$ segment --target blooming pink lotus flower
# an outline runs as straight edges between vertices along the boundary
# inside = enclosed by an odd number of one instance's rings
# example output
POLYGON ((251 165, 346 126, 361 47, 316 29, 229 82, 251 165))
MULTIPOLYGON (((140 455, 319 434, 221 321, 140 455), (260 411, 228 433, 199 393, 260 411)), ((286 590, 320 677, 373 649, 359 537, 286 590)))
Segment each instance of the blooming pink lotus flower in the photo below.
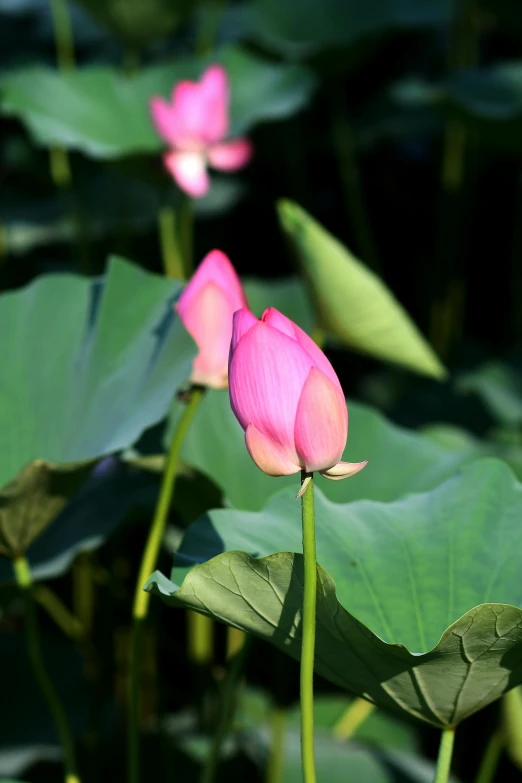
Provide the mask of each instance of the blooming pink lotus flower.
POLYGON ((235 312, 229 362, 229 378, 231 407, 244 430, 247 449, 258 467, 270 476, 290 475, 304 469, 307 473, 318 471, 327 478, 337 480, 353 475, 362 469, 368 462, 350 463, 340 461, 346 443, 348 431, 348 415, 344 395, 335 371, 322 351, 304 331, 274 308, 265 311, 260 321, 247 309, 235 312))
POLYGON ((175 308, 183 324, 198 346, 199 352, 193 364, 191 379, 193 383, 215 388, 226 388, 229 350, 232 332, 233 315, 238 309, 247 307, 247 301, 239 278, 227 256, 219 250, 212 250, 203 260, 177 302, 175 308))
POLYGON ((230 93, 228 75, 221 65, 211 65, 203 74, 199 82, 183 81, 175 85, 170 103, 159 97, 153 97, 150 102, 151 114, 158 133, 172 148, 164 156, 165 165, 180 188, 192 197, 201 197, 208 192, 210 184, 207 168, 207 163, 218 170, 231 171, 239 169, 247 164, 252 154, 252 144, 244 138, 225 141, 229 131, 229 107, 230 93))

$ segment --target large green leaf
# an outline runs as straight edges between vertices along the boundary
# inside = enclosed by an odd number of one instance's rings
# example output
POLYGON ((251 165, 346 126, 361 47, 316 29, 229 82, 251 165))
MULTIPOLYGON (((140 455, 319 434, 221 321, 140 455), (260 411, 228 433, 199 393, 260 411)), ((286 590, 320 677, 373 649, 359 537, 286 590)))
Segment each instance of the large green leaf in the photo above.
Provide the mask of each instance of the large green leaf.
POLYGON ((363 4, 353 0, 322 0, 321 4, 314 0, 251 0, 242 11, 241 15, 248 32, 265 43, 282 52, 300 55, 308 55, 327 47, 347 47, 376 36, 404 29, 443 25, 450 21, 451 5, 449 0, 369 0, 363 4))
POLYGON ((30 544, 64 508, 71 497, 87 478, 93 466, 91 461, 62 466, 40 460, 36 460, 24 466, 17 475, 0 490, 0 555, 14 558, 24 553, 30 544))
POLYGON ((289 240, 309 285, 321 324, 348 346, 381 359, 399 364, 420 373, 440 379, 445 376, 446 371, 427 342, 384 283, 298 205, 289 201, 281 201, 278 206, 282 226, 289 240))
POLYGON ((0 349, 4 374, 0 397, 0 471, 2 544, 10 550, 25 549, 61 509, 85 476, 85 463, 131 446, 144 430, 164 417, 178 386, 188 377, 196 348, 170 307, 180 284, 148 273, 122 260, 112 259, 104 282, 68 275, 40 277, 25 288, 0 296, 0 349))
MULTIPOLYGON (((316 509, 317 553, 319 568, 316 668, 320 675, 385 707, 404 710, 413 716, 439 726, 456 724, 522 681, 522 601, 520 563, 522 488, 506 465, 494 460, 480 460, 432 491, 385 504, 362 500, 344 505, 330 503, 318 490, 316 509)), ((295 657, 299 658, 303 577, 301 546, 299 505, 287 489, 271 499, 262 513, 227 510, 214 511, 194 524, 185 536, 170 580, 156 572, 147 586, 173 605, 192 608, 267 639, 295 657)))
POLYGON ((106 277, 100 281, 69 275, 51 275, 38 278, 23 289, 0 296, 0 352, 4 374, 0 397, 0 430, 2 437, 0 456, 0 487, 29 462, 38 458, 58 463, 69 463, 96 458, 131 446, 145 429, 163 418, 177 388, 188 376, 196 348, 172 310, 172 302, 180 287, 179 283, 146 272, 130 263, 114 258, 110 262, 106 277))
MULTIPOLYGON (((113 158, 135 153, 160 152, 164 145, 152 125, 149 109, 149 100, 154 95, 169 96, 176 81, 188 78, 198 78, 208 61, 187 59, 145 68, 129 78, 109 66, 93 66, 65 74, 47 68, 35 67, 11 73, 0 81, 2 112, 20 117, 38 143, 77 149, 93 157, 113 158)), ((279 119, 293 114, 304 106, 314 90, 315 82, 313 75, 306 67, 298 65, 280 65, 268 62, 235 47, 227 47, 214 57, 225 65, 230 77, 232 134, 244 133, 261 120, 279 119)))
MULTIPOLYGON (((319 478, 321 489, 332 501, 341 502, 363 498, 383 501, 394 500, 406 494, 431 489, 455 473, 459 466, 480 454, 474 447, 465 445, 456 450, 439 446, 420 434, 400 428, 388 421, 379 413, 361 404, 353 402, 349 404, 350 428, 345 459, 352 461, 369 460, 369 466, 359 474, 345 481, 334 482, 319 478)), ((182 460, 208 476, 222 489, 227 501, 236 507, 251 510, 260 510, 269 497, 285 486, 292 486, 297 492, 298 476, 275 478, 267 476, 253 463, 246 449, 243 432, 230 408, 228 392, 208 391, 198 409, 183 444, 182 460)), ((172 414, 169 437, 182 409, 176 402, 172 414)))

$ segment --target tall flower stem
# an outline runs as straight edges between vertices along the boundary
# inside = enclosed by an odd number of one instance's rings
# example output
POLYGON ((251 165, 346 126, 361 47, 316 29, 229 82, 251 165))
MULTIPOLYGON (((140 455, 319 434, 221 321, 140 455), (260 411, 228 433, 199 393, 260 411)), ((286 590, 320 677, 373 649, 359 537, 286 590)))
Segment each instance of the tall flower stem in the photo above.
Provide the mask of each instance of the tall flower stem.
POLYGON ((206 5, 204 17, 200 22, 196 43, 196 56, 202 56, 210 54, 214 48, 221 20, 227 5, 227 0, 214 0, 206 5))
POLYGON ((201 774, 200 783, 215 783, 222 747, 233 721, 239 687, 249 646, 249 640, 246 636, 242 647, 230 661, 229 666, 222 685, 220 704, 220 711, 217 728, 213 738, 212 743, 201 774))
POLYGON ((192 273, 194 264, 193 260, 194 222, 193 205, 192 200, 188 195, 183 194, 181 204, 179 210, 179 224, 180 244, 183 261, 183 266, 186 279, 190 278, 192 273))
POLYGON ((188 279, 193 271, 193 210, 191 198, 182 193, 179 209, 175 210, 173 206, 168 204, 161 208, 158 214, 158 225, 164 272, 167 277, 182 279, 188 279))
POLYGON ((287 710, 281 706, 275 705, 271 712, 271 739, 270 752, 268 761, 266 783, 283 783, 283 770, 285 739, 287 720, 287 710))
POLYGON ((26 611, 25 626, 28 652, 34 674, 42 693, 49 707, 64 754, 64 783, 81 783, 78 775, 75 754, 74 742, 70 729, 70 725, 62 703, 46 667, 42 651, 37 618, 37 612, 34 597, 34 586, 28 561, 23 556, 15 559, 13 565, 16 581, 24 597, 26 611))
POLYGON ((55 42, 57 63, 61 71, 70 71, 74 69, 76 64, 75 59, 73 36, 70 15, 67 0, 49 0, 53 26, 55 42))
POLYGON ((303 778, 304 783, 316 783, 314 736, 314 695, 313 686, 315 643, 317 573, 315 535, 315 520, 313 475, 302 471, 301 476, 302 486, 308 482, 305 490, 301 497, 302 507, 302 526, 304 569, 304 590, 302 624, 302 641, 300 683, 301 730, 301 751, 303 778))
POLYGON ((508 691, 504 695, 501 702, 502 728, 507 754, 518 768, 522 765, 522 752, 520 739, 522 736, 522 687, 519 686, 508 691))
MULTIPOLYGON (((430 331, 432 343, 439 354, 445 358, 452 343, 461 336, 465 313, 465 270, 462 265, 466 255, 467 231, 472 230, 470 207, 476 173, 475 156, 476 140, 472 132, 461 119, 452 117, 447 121, 443 142, 440 179, 441 189, 437 235, 436 262, 433 266, 434 276, 429 288, 436 293, 432 308, 430 331)), ((476 0, 457 0, 453 4, 453 17, 450 27, 448 59, 447 65, 450 77, 454 71, 475 66, 479 58, 479 17, 476 0)))
POLYGON ((493 783, 494 781, 499 761, 505 746, 505 737, 503 732, 500 728, 492 734, 487 744, 480 764, 475 783, 493 783))
POLYGON ((455 727, 445 727, 442 731, 435 775, 434 779, 434 783, 448 783, 450 773, 454 742, 455 732, 455 727))
POLYGON ((158 214, 158 224, 163 265, 165 275, 170 278, 179 279, 184 279, 184 267, 179 238, 176 231, 176 215, 173 207, 169 205, 162 207, 158 214))
POLYGON ((358 698, 353 701, 342 715, 335 725, 333 730, 334 734, 338 739, 345 740, 353 736, 375 708, 374 704, 362 698, 358 698))
POLYGON ((141 562, 136 588, 133 609, 133 620, 131 632, 129 677, 130 683, 129 723, 128 728, 128 778, 131 783, 137 783, 140 779, 140 758, 139 735, 140 709, 140 665, 144 626, 150 602, 150 594, 143 590, 143 586, 155 568, 173 496, 181 449, 184 439, 197 408, 202 398, 204 390, 195 386, 191 391, 190 398, 180 419, 169 449, 158 500, 141 562))
MULTIPOLYGON (((49 0, 54 35, 57 63, 60 70, 64 73, 72 71, 76 67, 72 27, 67 0, 49 0)), ((61 147, 52 147, 50 151, 50 161, 51 175, 57 188, 68 188, 71 184, 71 170, 67 150, 61 147)))
POLYGON ((187 616, 188 627, 187 630, 187 651, 189 660, 198 666, 204 667, 209 666, 212 662, 213 640, 213 623, 211 619, 194 611, 188 611, 187 616))

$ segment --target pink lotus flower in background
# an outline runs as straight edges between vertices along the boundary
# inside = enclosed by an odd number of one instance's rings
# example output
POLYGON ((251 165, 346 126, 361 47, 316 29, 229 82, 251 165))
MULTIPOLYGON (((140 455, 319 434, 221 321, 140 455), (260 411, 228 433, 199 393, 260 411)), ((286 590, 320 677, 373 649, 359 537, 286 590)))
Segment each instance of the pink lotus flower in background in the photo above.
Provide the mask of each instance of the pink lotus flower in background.
POLYGON ((325 477, 336 480, 347 478, 364 468, 367 462, 349 463, 340 461, 346 443, 348 431, 348 415, 344 394, 334 369, 322 351, 304 331, 274 308, 265 311, 260 321, 246 308, 235 313, 229 363, 230 406, 244 430, 247 449, 258 467, 270 476, 290 475, 304 469, 308 474, 318 470, 325 477))
POLYGON ((246 298, 239 278, 227 256, 219 250, 213 250, 206 256, 185 288, 175 306, 176 311, 185 327, 198 346, 199 352, 193 364, 191 381, 196 384, 216 388, 226 388, 229 350, 232 332, 233 313, 248 306, 246 298))
POLYGON ((152 118, 159 135, 168 143, 171 149, 164 156, 165 165, 180 188, 192 197, 201 197, 207 193, 210 185, 207 164, 219 170, 232 171, 239 169, 247 164, 252 154, 252 145, 246 138, 225 141, 229 131, 229 109, 230 93, 228 75, 221 65, 213 65, 206 69, 199 82, 183 81, 175 85, 170 103, 160 97, 153 97, 150 102, 152 118))

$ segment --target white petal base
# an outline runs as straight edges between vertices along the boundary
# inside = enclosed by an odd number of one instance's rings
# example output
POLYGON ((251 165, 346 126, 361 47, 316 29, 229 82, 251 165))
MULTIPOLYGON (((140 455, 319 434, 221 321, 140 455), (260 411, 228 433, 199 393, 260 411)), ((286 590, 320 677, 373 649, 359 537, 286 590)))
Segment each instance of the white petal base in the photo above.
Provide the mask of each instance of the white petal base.
POLYGON ((320 471, 322 476, 331 480, 341 480, 354 475, 362 470, 367 465, 368 460, 356 463, 342 462, 337 463, 335 466, 324 471, 320 471))

